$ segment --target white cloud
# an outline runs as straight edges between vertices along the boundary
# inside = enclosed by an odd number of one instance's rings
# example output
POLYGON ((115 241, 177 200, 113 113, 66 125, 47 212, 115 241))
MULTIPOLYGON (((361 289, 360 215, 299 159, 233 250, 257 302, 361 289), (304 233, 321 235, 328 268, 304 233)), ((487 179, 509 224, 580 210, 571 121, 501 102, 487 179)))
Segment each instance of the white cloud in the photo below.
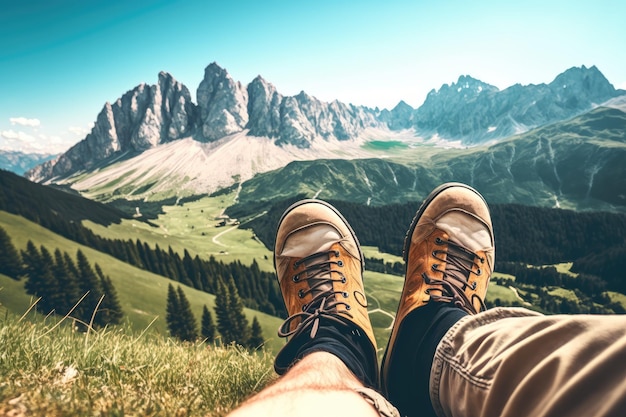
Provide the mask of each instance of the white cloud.
POLYGON ((59 136, 53 135, 47 135, 40 133, 35 136, 29 134, 21 131, 17 131, 10 129, 8 130, 0 131, 0 149, 11 151, 19 151, 27 153, 41 153, 54 154, 64 152, 75 143, 70 139, 65 139, 59 136))
POLYGON ((8 140, 24 142, 29 143, 33 143, 37 140, 34 137, 26 133, 19 131, 17 132, 13 130, 6 130, 1 132, 0 131, 0 136, 8 140))
POLYGON ((13 117, 9 119, 9 120, 12 125, 17 125, 33 127, 39 127, 41 124, 40 120, 35 118, 31 119, 23 117, 13 117))
POLYGON ((615 86, 616 89, 621 89, 626 90, 626 81, 620 83, 615 86))

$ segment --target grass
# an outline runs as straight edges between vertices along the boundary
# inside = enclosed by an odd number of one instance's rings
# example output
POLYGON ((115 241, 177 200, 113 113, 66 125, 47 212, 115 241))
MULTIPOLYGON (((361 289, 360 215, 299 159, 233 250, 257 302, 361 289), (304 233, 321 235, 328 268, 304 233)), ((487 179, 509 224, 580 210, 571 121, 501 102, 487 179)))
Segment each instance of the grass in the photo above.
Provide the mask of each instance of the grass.
POLYGON ((404 263, 403 258, 400 256, 380 252, 377 247, 367 246, 363 246, 362 248, 365 258, 371 258, 382 259, 386 263, 393 263, 397 262, 404 263))
POLYGON ((260 390, 275 377, 272 367, 272 355, 265 352, 252 353, 236 348, 223 348, 201 343, 183 344, 149 332, 137 336, 122 327, 87 333, 75 332, 65 325, 56 326, 53 321, 34 321, 20 320, 14 315, 4 315, 0 322, 0 343, 2 350, 0 357, 0 415, 68 416, 85 415, 118 416, 123 415, 222 416, 252 393, 260 390))
POLYGON ((124 220, 119 224, 113 224, 107 227, 90 222, 84 224, 100 236, 111 239, 138 239, 148 243, 153 247, 157 244, 166 250, 169 246, 182 255, 185 248, 193 256, 198 255, 202 258, 207 259, 212 256, 227 263, 239 260, 246 264, 250 264, 252 259, 256 259, 261 269, 267 271, 273 271, 272 254, 254 235, 252 231, 241 228, 234 225, 227 225, 223 227, 215 227, 218 222, 217 217, 221 215, 226 207, 232 204, 235 193, 213 197, 206 197, 181 205, 163 206, 164 214, 159 215, 157 219, 152 221, 158 228, 137 220, 124 220))
MULTIPOLYGON (((151 331, 167 335, 165 313, 168 284, 179 285, 179 283, 158 275, 134 267, 110 256, 68 240, 19 216, 0 211, 0 226, 5 229, 18 249, 24 249, 28 240, 32 239, 37 246, 44 244, 52 253, 56 247, 74 256, 80 247, 92 264, 98 263, 105 274, 110 277, 116 289, 127 320, 135 331, 140 332, 144 329, 156 318, 155 322, 151 325, 151 331)), ((24 294, 23 282, 17 284, 14 280, 0 275, 0 287, 6 287, 0 293, 0 302, 11 309, 17 315, 29 308, 30 298, 24 294)), ((250 323, 255 315, 260 322, 269 351, 277 351, 285 342, 276 336, 276 330, 283 320, 254 310, 244 309, 250 323)), ((214 295, 181 285, 190 303, 194 314, 199 324, 204 304, 211 310, 214 308, 214 295)))

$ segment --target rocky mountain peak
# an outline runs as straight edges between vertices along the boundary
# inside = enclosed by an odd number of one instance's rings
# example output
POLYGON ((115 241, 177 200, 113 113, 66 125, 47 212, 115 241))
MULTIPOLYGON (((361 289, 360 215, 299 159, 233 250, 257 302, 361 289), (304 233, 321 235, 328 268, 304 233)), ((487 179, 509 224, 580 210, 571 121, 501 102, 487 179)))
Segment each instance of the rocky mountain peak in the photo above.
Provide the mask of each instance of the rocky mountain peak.
POLYGON ((155 85, 140 84, 120 97, 112 104, 107 102, 97 117, 94 126, 89 134, 55 161, 51 161, 37 170, 26 174, 28 178, 35 180, 47 179, 90 168, 115 154, 125 152, 137 153, 169 141, 192 135, 196 109, 188 89, 167 73, 161 72, 155 85))
POLYGON ((413 129, 416 136, 441 138, 470 144, 499 139, 549 123, 573 117, 626 92, 614 89, 595 66, 572 68, 559 75, 550 84, 516 85, 502 90, 467 75, 460 76, 457 81, 430 92, 423 105, 416 110, 402 100, 391 110, 380 110, 333 101, 323 102, 303 91, 294 96, 284 96, 277 91, 276 87, 259 75, 246 86, 234 80, 226 70, 214 62, 205 67, 204 77, 197 89, 197 105, 193 103, 188 89, 166 72, 159 72, 157 84, 151 85, 143 83, 126 93, 113 103, 105 103, 92 130, 85 138, 56 160, 49 162, 26 174, 31 179, 42 180, 90 169, 108 158, 122 154, 136 154, 168 142, 187 137, 202 141, 213 141, 248 129, 250 136, 271 138, 275 145, 290 145, 299 148, 309 148, 324 141, 356 139, 366 128, 400 130, 413 129))
POLYGON ((214 62, 205 68, 204 77, 197 90, 197 99, 199 111, 201 135, 207 140, 213 141, 225 136, 242 131, 249 120, 247 111, 248 97, 247 91, 239 82, 235 82, 226 70, 222 68, 214 62))
POLYGON ((555 78, 549 85, 549 86, 564 103, 568 107, 581 110, 589 108, 589 102, 598 105, 619 94, 614 87, 595 66, 588 68, 584 66, 570 68, 555 78))
POLYGON ((264 136, 274 138, 279 137, 280 119, 280 109, 283 98, 277 91, 274 85, 268 82, 259 75, 247 86, 248 98, 248 113, 249 119, 247 127, 250 131, 250 134, 254 136, 264 136))
POLYGON ((477 143, 500 138, 523 132, 535 127, 576 116, 620 94, 604 77, 596 67, 587 68, 583 66, 578 68, 572 68, 557 76, 551 84, 528 85, 524 86, 517 84, 501 91, 495 87, 468 76, 461 76, 456 83, 449 85, 445 84, 438 90, 431 90, 422 106, 415 111, 413 125, 419 134, 427 137, 436 135, 447 139, 460 140, 467 144, 477 143))
POLYGON ((415 109, 403 100, 402 100, 390 111, 386 109, 379 112, 379 118, 392 130, 397 130, 408 129, 412 126, 415 109))

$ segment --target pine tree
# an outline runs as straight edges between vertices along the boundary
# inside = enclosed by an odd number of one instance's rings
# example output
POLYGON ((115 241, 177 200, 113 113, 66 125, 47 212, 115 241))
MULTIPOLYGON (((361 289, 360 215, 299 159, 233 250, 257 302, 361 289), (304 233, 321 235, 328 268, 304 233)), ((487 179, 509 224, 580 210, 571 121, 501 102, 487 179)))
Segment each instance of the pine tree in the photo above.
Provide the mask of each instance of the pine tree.
POLYGON ((36 291, 36 294, 43 298, 37 306, 39 310, 46 314, 53 312, 57 312, 57 310, 63 303, 63 297, 62 290, 53 272, 54 264, 54 260, 48 249, 43 244, 40 248, 41 261, 40 270, 40 278, 39 287, 36 291))
POLYGON ((168 291, 166 309, 166 321, 168 329, 171 337, 180 338, 180 330, 182 327, 179 311, 180 311, 180 305, 179 301, 178 296, 172 284, 168 284, 168 291))
POLYGON ((21 256, 11 241, 11 239, 5 230, 0 226, 0 273, 15 279, 18 279, 22 273, 22 266, 21 268, 22 261, 21 256))
POLYGON ((206 305, 203 305, 203 312, 201 320, 201 335, 207 343, 211 343, 215 341, 216 337, 216 328, 211 314, 206 305))
POLYGON ((104 297, 100 306, 97 317, 98 324, 102 325, 113 324, 119 324, 123 316, 123 312, 119 301, 117 293, 110 278, 103 273, 99 265, 94 265, 97 276, 99 277, 104 297))
POLYGON ((226 285, 220 276, 217 282, 217 286, 215 302, 215 311, 217 319, 217 329, 222 338, 222 343, 225 345, 235 341, 235 337, 233 331, 234 330, 230 313, 228 291, 226 285))
POLYGON ((256 316, 254 316, 251 327, 251 335, 248 341, 248 347, 252 349, 258 349, 262 347, 265 342, 262 333, 262 329, 258 320, 256 316))
POLYGON ((39 294, 39 289, 41 284, 40 273, 42 266, 41 254, 37 248, 31 240, 29 240, 26 245, 26 249, 21 251, 21 255, 24 265, 24 272, 27 278, 25 284, 26 293, 33 295, 39 294))
POLYGON ((182 324, 183 324, 182 329, 180 336, 180 339, 184 341, 195 341, 198 337, 197 322, 193 313, 189 302, 180 286, 177 287, 179 306, 179 312, 182 324))
POLYGON ((243 303, 239 295, 233 278, 231 276, 228 283, 228 306, 232 324, 235 342, 243 346, 247 346, 250 336, 250 329, 247 318, 244 313, 244 308, 243 303))
POLYGON ((29 240, 25 251, 22 251, 22 257, 24 264, 24 271, 27 276, 25 286, 26 292, 41 298, 36 307, 36 309, 44 314, 48 314, 54 310, 58 294, 56 280, 52 272, 53 261, 49 251, 43 246, 41 246, 41 253, 35 246, 32 241, 29 240))
POLYGON ((89 324, 97 308, 103 293, 99 280, 83 252, 79 249, 77 252, 77 266, 79 274, 78 273, 77 282, 81 295, 87 294, 77 309, 77 316, 85 324, 89 324))
POLYGON ((58 248, 54 251, 54 260, 53 273, 59 286, 61 295, 57 309, 57 313, 60 315, 64 315, 68 313, 79 299, 80 298, 78 286, 76 282, 76 276, 72 269, 68 264, 67 259, 71 259, 65 252, 66 258, 58 248))

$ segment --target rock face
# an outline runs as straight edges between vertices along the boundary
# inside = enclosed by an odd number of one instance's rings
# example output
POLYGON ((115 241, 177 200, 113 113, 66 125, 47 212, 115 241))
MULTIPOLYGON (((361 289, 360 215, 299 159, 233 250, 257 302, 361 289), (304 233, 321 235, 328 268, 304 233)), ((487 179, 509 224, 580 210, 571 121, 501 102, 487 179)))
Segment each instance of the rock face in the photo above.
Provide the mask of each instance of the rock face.
POLYGON ((248 85, 247 90, 249 99, 248 104, 248 116, 249 114, 248 128, 251 136, 265 136, 275 138, 280 136, 281 118, 281 107, 284 97, 278 93, 275 87, 260 76, 258 76, 248 85))
POLYGON ((265 136, 276 139, 276 143, 280 145, 290 144, 302 148, 308 148, 312 142, 318 139, 329 139, 346 140, 355 138, 364 129, 368 127, 381 127, 385 124, 378 120, 374 111, 367 108, 344 104, 337 101, 329 103, 322 102, 302 91, 296 96, 285 97, 279 94, 274 86, 259 76, 252 81, 248 87, 249 102, 248 107, 249 118, 248 127, 252 136, 265 136))
POLYGON ((242 131, 248 122, 247 104, 248 100, 248 93, 239 82, 235 82, 226 71, 215 63, 211 63, 205 70, 204 78, 197 90, 197 97, 200 116, 200 124, 202 136, 209 141, 213 141, 225 136, 242 131))
POLYGON ((413 129, 418 136, 458 140, 465 144, 475 144, 503 138, 540 126, 576 116, 612 98, 626 93, 613 87, 596 67, 571 68, 558 76, 549 84, 523 86, 518 84, 501 91, 497 88, 468 76, 461 76, 456 82, 431 91, 423 105, 416 110, 402 101, 390 111, 374 109, 337 102, 322 102, 304 92, 294 96, 282 96, 273 85, 259 76, 245 87, 233 80, 226 70, 213 62, 205 68, 204 77, 197 90, 197 105, 192 103, 189 90, 166 73, 160 72, 157 85, 141 84, 125 94, 113 104, 106 103, 89 135, 57 159, 38 166, 25 174, 30 179, 40 181, 92 168, 101 162, 124 153, 139 153, 164 143, 186 137, 209 142, 246 130, 250 136, 271 138, 278 147, 288 145, 303 149, 324 141, 337 140, 341 141, 355 139, 367 128, 390 130, 413 129))
POLYGON ((412 107, 402 100, 390 111, 385 109, 380 112, 379 119, 385 123, 392 130, 399 130, 411 128, 415 111, 412 107))
POLYGON ((119 153, 126 152, 140 152, 166 142, 188 136, 193 133, 196 108, 186 87, 177 81, 169 74, 161 71, 157 84, 151 86, 141 84, 125 94, 113 104, 107 102, 99 114, 92 130, 84 139, 54 160, 46 163, 26 173, 27 178, 40 181, 90 168, 99 162, 119 153))
POLYGON ((422 106, 414 112, 412 124, 421 135, 428 136, 438 135, 447 139, 461 140, 464 144, 472 144, 502 138, 553 122, 570 118, 623 93, 612 86, 595 66, 589 68, 572 68, 559 75, 549 84, 544 84, 524 86, 517 84, 501 91, 495 87, 466 76, 460 77, 456 83, 443 85, 438 91, 432 90, 422 106))

